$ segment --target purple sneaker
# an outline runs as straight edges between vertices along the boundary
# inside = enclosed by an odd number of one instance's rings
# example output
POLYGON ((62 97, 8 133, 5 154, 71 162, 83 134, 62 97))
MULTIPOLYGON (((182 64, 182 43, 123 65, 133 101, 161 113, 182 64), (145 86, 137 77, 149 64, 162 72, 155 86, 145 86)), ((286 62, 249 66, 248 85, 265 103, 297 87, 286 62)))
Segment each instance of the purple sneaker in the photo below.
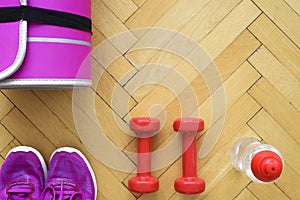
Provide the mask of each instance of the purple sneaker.
POLYGON ((73 148, 68 147, 64 147, 56 150, 52 155, 50 159, 49 169, 47 178, 46 182, 46 186, 41 196, 41 200, 96 200, 97 190, 96 181, 94 173, 90 165, 84 155, 78 150, 73 148))
POLYGON ((39 152, 35 149, 30 147, 24 146, 20 146, 14 148, 8 153, 0 171, 0 200, 39 200, 41 194, 44 187, 44 183, 47 171, 46 165, 43 158, 39 152))

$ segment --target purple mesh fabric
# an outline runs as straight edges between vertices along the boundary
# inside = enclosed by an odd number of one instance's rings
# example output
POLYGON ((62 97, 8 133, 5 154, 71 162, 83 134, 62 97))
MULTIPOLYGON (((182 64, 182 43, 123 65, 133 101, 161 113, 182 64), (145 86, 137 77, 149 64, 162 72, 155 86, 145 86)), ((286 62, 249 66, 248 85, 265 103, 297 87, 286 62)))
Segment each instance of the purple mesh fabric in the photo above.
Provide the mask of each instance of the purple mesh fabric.
POLYGON ((34 153, 30 152, 11 152, 5 160, 1 168, 0 173, 0 200, 39 200, 42 190, 44 186, 44 175, 42 166, 40 161, 38 157, 34 153))
POLYGON ((59 200, 63 199, 74 200, 95 200, 95 191, 93 179, 90 171, 83 159, 75 152, 70 153, 68 152, 56 152, 50 161, 48 174, 46 182, 46 186, 44 190, 42 195, 41 200, 59 200))

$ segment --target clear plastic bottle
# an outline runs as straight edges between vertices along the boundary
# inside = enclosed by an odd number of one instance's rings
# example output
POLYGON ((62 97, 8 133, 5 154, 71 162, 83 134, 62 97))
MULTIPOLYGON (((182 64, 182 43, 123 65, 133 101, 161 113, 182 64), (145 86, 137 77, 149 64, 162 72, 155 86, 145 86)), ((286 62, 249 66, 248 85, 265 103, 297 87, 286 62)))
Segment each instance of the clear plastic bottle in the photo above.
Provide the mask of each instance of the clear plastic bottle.
POLYGON ((249 137, 245 137, 247 138, 242 138, 237 141, 233 146, 230 153, 231 161, 233 165, 237 170, 245 172, 252 181, 259 183, 269 183, 273 182, 280 177, 281 173, 282 173, 283 169, 284 162, 281 153, 277 149, 270 145, 261 143, 255 138, 249 137))

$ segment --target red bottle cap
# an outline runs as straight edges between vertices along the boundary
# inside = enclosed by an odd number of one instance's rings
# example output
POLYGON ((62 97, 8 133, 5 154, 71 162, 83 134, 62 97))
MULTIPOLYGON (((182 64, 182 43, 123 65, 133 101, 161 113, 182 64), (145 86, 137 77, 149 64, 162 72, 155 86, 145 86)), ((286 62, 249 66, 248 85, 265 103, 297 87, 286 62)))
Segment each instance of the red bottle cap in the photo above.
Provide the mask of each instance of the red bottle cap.
POLYGON ((281 159, 279 155, 271 151, 265 150, 267 151, 262 151, 256 154, 253 158, 251 162, 251 169, 255 177, 260 180, 264 182, 271 182, 278 178, 281 174, 283 168, 283 164, 281 159))

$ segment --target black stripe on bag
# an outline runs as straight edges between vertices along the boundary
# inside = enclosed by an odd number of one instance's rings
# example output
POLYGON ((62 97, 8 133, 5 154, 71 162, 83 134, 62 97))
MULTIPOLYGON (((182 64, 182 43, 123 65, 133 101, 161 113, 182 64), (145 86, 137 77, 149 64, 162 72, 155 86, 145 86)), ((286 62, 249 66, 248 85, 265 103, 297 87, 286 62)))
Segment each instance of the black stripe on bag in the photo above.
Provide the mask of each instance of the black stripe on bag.
POLYGON ((58 11, 39 8, 26 6, 19 7, 10 7, 0 8, 0 23, 7 22, 13 22, 23 20, 25 20, 29 22, 33 22, 43 24, 58 26, 76 29, 91 32, 91 19, 78 15, 65 12, 58 11))

